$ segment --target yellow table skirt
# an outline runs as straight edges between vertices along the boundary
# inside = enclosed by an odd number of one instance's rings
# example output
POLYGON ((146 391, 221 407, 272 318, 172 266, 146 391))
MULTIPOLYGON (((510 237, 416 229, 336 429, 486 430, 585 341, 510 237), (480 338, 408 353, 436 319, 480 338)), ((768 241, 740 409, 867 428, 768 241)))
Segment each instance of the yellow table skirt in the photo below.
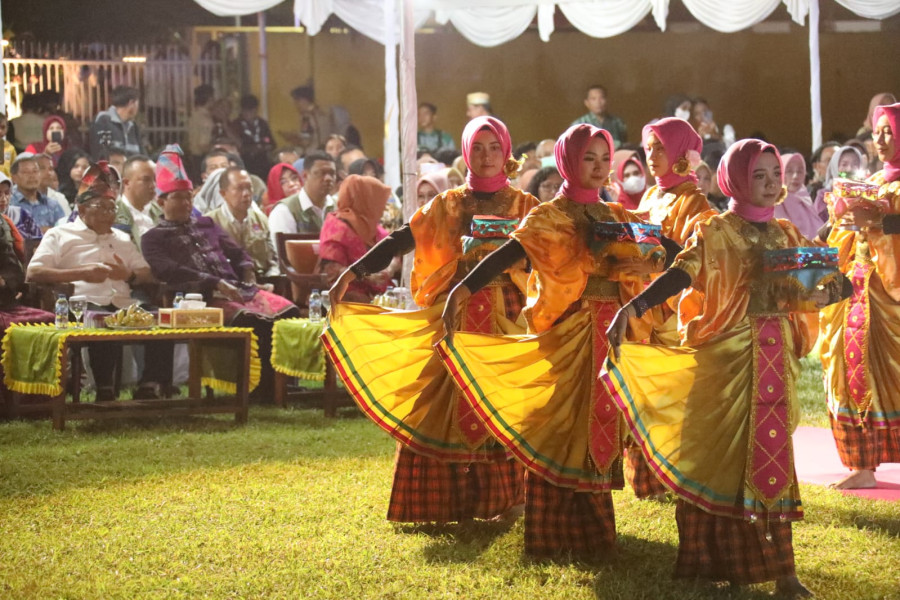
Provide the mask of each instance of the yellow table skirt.
MULTIPOLYGON (((249 390, 256 389, 260 378, 260 363, 257 339, 251 328, 208 328, 174 329, 159 328, 121 331, 106 329, 59 329, 49 324, 12 324, 7 330, 2 341, 2 364, 4 371, 4 382, 9 390, 21 393, 56 396, 63 392, 61 366, 61 358, 66 339, 72 335, 96 337, 100 339, 125 333, 141 337, 164 339, 175 334, 180 335, 204 332, 251 332, 250 382, 249 390)), ((202 346, 201 365, 201 384, 226 393, 236 393, 238 368, 233 351, 217 348, 213 339, 202 346)))

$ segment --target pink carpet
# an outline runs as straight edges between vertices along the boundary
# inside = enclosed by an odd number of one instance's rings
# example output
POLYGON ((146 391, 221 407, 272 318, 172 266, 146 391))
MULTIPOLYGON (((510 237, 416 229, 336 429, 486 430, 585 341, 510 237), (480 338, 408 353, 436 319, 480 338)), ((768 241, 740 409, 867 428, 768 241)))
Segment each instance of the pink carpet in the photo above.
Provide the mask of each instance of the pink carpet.
MULTIPOLYGON (((825 486, 847 475, 850 471, 842 465, 830 429, 800 426, 793 436, 795 456, 795 464, 798 477, 801 482, 825 486)), ((900 501, 900 464, 891 463, 880 466, 876 472, 877 487, 872 489, 845 490, 844 493, 871 499, 894 501, 900 501)))

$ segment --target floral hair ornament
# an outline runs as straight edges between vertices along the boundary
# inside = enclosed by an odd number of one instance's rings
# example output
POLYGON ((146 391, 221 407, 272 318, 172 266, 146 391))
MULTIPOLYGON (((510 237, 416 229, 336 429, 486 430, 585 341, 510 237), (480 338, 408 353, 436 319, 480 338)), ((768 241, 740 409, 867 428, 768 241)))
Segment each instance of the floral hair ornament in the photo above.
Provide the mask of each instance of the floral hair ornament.
POLYGON ((697 168, 702 161, 700 153, 693 149, 689 149, 672 167, 672 171, 679 176, 686 176, 697 168))
POLYGON ((503 170, 507 177, 512 177, 517 174, 520 174, 523 166, 528 155, 522 155, 522 157, 518 160, 512 157, 509 158, 504 165, 503 170))

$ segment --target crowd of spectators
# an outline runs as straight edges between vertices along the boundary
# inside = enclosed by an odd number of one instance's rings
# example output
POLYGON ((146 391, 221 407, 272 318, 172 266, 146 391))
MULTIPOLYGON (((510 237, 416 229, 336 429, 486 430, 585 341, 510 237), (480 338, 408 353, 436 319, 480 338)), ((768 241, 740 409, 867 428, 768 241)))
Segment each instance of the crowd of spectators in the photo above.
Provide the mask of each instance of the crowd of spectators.
MULTIPOLYGON (((83 129, 61 109, 58 94, 51 92, 26 97, 21 116, 10 122, 0 113, 0 134, 3 138, 0 179, 0 328, 17 319, 45 321, 53 315, 19 306, 17 295, 26 279, 40 283, 72 282, 77 293, 87 296, 94 310, 111 310, 133 302, 154 303, 133 286, 157 281, 204 293, 210 303, 224 308, 228 321, 255 327, 263 354, 268 351, 272 320, 301 314, 306 298, 278 297, 264 280, 280 275, 286 267, 276 251, 279 233, 320 236, 318 271, 326 284, 402 221, 401 191, 384 186, 382 162, 368 156, 346 110, 318 106, 312 86, 300 86, 291 92, 298 115, 297 128, 278 132, 286 145, 278 147, 268 122, 259 116, 259 100, 251 94, 243 97, 235 114, 228 98, 217 98, 212 85, 195 88, 193 109, 187 124, 186 153, 174 145, 153 156, 140 130, 141 98, 137 89, 122 86, 111 91, 111 105, 83 129)), ((827 142, 808 156, 783 147, 788 198, 778 214, 814 231, 828 218, 822 198, 837 177, 861 178, 881 167, 871 145, 871 115, 876 105, 895 102, 892 94, 878 94, 854 139, 827 142)), ((611 132, 617 151, 607 188, 612 199, 634 210, 649 186, 644 149, 630 138, 627 124, 608 109, 614 105, 604 85, 592 85, 584 92, 585 113, 573 122, 594 124, 611 132)), ((413 197, 418 207, 449 188, 462 185, 467 174, 453 133, 439 128, 437 105, 424 101, 419 107, 418 155, 419 177, 413 197)), ((661 115, 688 119, 704 140, 703 162, 695 169, 700 185, 713 207, 724 210, 728 201, 717 187, 715 175, 719 160, 736 136, 732 126, 717 124, 708 100, 675 94, 666 100, 661 115)), ((514 152, 522 167, 513 183, 545 202, 555 197, 562 180, 553 157, 553 139, 520 142, 514 152)), ((171 376, 171 348, 159 347, 149 350, 166 368, 148 360, 141 382, 143 394, 154 394, 171 376)), ((399 261, 350 290, 355 300, 367 301, 384 292, 399 276, 399 261)), ((466 114, 469 118, 494 112, 488 93, 474 92, 467 96, 466 114)), ((109 394, 109 357, 97 355, 95 379, 103 394, 109 394)), ((270 392, 271 373, 264 373, 263 394, 270 392)))

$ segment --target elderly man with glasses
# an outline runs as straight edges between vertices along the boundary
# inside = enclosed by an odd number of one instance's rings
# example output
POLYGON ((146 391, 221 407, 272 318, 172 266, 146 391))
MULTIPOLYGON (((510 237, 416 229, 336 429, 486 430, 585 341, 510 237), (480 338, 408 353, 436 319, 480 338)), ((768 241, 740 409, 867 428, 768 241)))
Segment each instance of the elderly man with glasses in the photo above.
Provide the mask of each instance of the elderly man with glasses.
MULTIPOLYGON (((105 162, 91 166, 85 174, 76 200, 79 216, 75 221, 50 229, 43 238, 28 266, 27 279, 39 283, 73 283, 75 294, 85 296, 88 302, 88 309, 114 311, 128 306, 137 301, 132 295, 132 285, 154 281, 150 268, 127 234, 114 228, 117 208, 111 173, 105 162)), ((171 379, 172 363, 171 344, 164 342, 150 342, 145 345, 146 359, 142 380, 135 397, 158 397, 160 383, 168 383, 171 379)), ((98 400, 112 400, 113 355, 108 345, 89 346, 92 369, 97 387, 98 400)))

